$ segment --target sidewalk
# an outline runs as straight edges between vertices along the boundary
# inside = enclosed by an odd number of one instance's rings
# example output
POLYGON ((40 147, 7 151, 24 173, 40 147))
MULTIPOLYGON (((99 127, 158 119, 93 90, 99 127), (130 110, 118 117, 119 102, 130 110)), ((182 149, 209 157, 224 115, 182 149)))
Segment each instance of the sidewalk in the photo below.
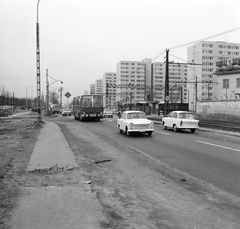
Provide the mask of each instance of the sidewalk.
MULTIPOLYGON (((102 224, 108 225, 106 218, 95 194, 91 192, 90 187, 87 189, 79 182, 79 187, 63 186, 31 187, 21 187, 21 194, 12 215, 11 224, 12 229, 63 229, 100 229, 102 224)), ((38 137, 34 150, 27 167, 27 171, 31 172, 35 171, 48 170, 55 166, 66 169, 73 169, 79 167, 69 146, 59 127, 56 123, 45 121, 38 137)))

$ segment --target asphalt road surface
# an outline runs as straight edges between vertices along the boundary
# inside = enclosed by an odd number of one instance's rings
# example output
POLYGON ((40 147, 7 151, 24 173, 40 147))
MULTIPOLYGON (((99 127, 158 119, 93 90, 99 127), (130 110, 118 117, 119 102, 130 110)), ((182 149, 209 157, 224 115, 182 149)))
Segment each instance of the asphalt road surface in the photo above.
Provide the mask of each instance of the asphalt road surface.
MULTIPOLYGON (((96 132, 103 134, 126 144, 148 156, 154 159, 164 163, 182 172, 206 182, 218 188, 236 196, 240 197, 240 145, 239 143, 240 137, 200 130, 197 130, 193 135, 190 131, 174 132, 171 130, 165 130, 161 125, 155 125, 155 131, 151 138, 144 134, 138 134, 128 137, 125 133, 120 134, 116 125, 117 116, 113 118, 106 118, 99 122, 81 122, 81 125, 85 125, 89 128, 91 128, 96 132)), ((69 119, 73 119, 72 115, 69 119)), ((76 122, 80 122, 77 119, 76 122)))

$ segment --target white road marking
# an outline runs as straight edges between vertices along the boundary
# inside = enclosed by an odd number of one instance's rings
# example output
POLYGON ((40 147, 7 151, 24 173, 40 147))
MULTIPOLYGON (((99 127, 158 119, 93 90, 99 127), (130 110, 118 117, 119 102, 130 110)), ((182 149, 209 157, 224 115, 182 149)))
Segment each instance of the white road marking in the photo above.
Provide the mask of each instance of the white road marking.
POLYGON ((171 134, 159 131, 154 130, 154 132, 161 133, 159 134, 171 135, 171 134))
POLYGON ((204 144, 213 146, 226 149, 235 151, 240 152, 240 150, 232 148, 219 145, 206 142, 196 140, 196 142, 198 142, 204 144))
POLYGON ((111 119, 104 119, 104 121, 113 122, 115 121, 111 119))

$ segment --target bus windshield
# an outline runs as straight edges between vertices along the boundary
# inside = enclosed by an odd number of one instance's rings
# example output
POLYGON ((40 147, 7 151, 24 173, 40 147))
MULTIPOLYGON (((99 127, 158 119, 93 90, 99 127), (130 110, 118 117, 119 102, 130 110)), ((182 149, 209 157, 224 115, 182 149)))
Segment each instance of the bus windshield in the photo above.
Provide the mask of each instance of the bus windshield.
POLYGON ((101 107, 103 106, 102 97, 101 95, 94 95, 90 96, 83 96, 82 99, 82 107, 101 107))

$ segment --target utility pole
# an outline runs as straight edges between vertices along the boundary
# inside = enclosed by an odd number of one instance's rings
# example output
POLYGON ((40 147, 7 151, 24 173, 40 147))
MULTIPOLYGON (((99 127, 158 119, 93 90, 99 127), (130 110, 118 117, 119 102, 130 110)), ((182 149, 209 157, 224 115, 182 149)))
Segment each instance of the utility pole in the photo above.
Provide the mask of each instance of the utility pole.
POLYGON ((46 110, 48 116, 49 114, 49 88, 48 73, 48 69, 46 69, 46 110))
POLYGON ((37 74, 37 123, 40 123, 41 121, 41 117, 40 98, 41 94, 40 75, 40 48, 39 31, 38 14, 38 9, 40 0, 38 0, 37 7, 37 15, 36 32, 36 58, 37 74))
POLYGON ((165 91, 164 106, 164 112, 165 114, 163 115, 167 115, 169 108, 169 49, 166 49, 166 55, 165 70, 165 91))
POLYGON ((183 103, 183 86, 181 84, 180 89, 180 93, 181 99, 181 103, 183 103))
POLYGON ((197 114, 197 102, 198 98, 197 93, 197 82, 198 84, 197 76, 195 76, 195 80, 196 78, 195 83, 195 114, 197 114))
POLYGON ((108 108, 108 89, 109 85, 110 84, 106 83, 106 108, 108 108))
POLYGON ((62 92, 63 88, 61 86, 59 90, 60 94, 60 106, 62 110, 62 92))

